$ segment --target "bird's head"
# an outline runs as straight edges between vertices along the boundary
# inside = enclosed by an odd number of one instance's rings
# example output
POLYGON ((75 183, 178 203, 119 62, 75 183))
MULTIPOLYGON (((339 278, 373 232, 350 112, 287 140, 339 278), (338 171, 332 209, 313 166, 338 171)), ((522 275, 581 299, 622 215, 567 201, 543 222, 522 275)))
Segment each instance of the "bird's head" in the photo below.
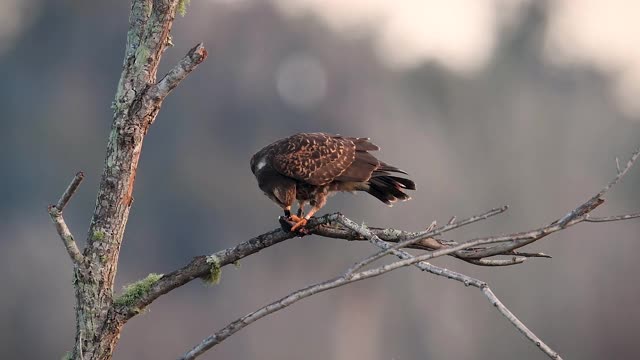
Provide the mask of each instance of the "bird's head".
POLYGON ((266 154, 262 151, 260 151, 252 156, 250 163, 251 170, 254 175, 257 176, 258 172, 259 172, 264 169, 267 164, 267 158, 266 154))
POLYGON ((283 208, 291 204, 295 198, 295 182, 291 179, 284 176, 278 172, 269 164, 269 160, 267 154, 262 151, 257 153, 251 158, 250 163, 251 169, 257 180, 259 187, 267 197, 283 208))
POLYGON ((258 169, 256 173, 256 177, 259 187, 267 197, 277 204, 281 207, 284 208, 291 205, 295 198, 296 190, 295 182, 289 178, 283 176, 276 171, 265 165, 264 169, 258 169))

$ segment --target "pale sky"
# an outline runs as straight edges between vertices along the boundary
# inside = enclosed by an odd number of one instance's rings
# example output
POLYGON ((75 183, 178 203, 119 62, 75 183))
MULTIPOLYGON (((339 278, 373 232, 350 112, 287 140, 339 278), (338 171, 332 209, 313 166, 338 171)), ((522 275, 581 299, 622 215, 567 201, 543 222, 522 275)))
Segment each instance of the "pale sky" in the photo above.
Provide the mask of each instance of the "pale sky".
MULTIPOLYGON (((522 9, 535 0, 406 0, 398 1, 376 0, 272 0, 285 15, 294 17, 314 14, 330 28, 344 36, 357 37, 367 36, 373 39, 378 54, 383 63, 394 69, 408 69, 419 65, 426 61, 433 61, 452 71, 464 74, 480 70, 492 58, 500 30, 505 24, 520 21, 523 15, 522 9)), ((610 77, 612 94, 622 110, 630 114, 640 114, 640 102, 634 100, 640 96, 640 48, 637 44, 640 36, 640 22, 636 19, 640 11, 640 2, 631 0, 556 0, 548 2, 548 18, 545 39, 545 57, 552 66, 590 66, 610 77)), ((0 0, 0 56, 17 45, 20 35, 31 26, 38 15, 42 4, 41 0, 0 0)), ((231 6, 236 2, 249 7, 252 2, 244 0, 214 0, 231 6)))
MULTIPOLYGON (((384 0, 273 0, 281 11, 289 16, 316 15, 332 29, 346 36, 372 36, 381 61, 392 68, 405 69, 417 66, 426 61, 434 61, 454 72, 469 73, 479 70, 491 59, 502 26, 522 19, 524 7, 533 0, 406 0, 393 2, 384 0)), ((551 65, 588 65, 611 77, 611 90, 622 110, 632 114, 640 114, 640 103, 634 100, 640 95, 640 49, 637 45, 640 34, 640 22, 636 19, 640 11, 640 2, 629 0, 556 0, 550 2, 545 40, 545 57, 551 65)))

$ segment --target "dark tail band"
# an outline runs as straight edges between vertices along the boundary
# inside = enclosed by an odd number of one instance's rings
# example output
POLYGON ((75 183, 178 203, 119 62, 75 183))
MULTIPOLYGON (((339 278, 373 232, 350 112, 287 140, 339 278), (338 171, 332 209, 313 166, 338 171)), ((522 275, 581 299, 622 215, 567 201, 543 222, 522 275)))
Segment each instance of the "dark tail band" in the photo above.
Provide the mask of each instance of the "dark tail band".
POLYGON ((369 188, 367 192, 381 201, 388 205, 399 200, 402 201, 409 200, 410 196, 403 192, 403 190, 415 190, 416 188, 415 183, 409 179, 391 175, 389 174, 392 172, 407 174, 405 172, 394 167, 385 164, 382 166, 373 173, 368 183, 369 188))

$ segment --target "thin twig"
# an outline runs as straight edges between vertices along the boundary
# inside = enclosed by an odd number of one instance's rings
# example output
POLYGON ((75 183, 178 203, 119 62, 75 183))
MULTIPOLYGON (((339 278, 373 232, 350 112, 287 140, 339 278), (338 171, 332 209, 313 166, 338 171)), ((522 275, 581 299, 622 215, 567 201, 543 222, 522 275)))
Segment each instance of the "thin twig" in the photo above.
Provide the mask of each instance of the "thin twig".
MULTIPOLYGON (((420 261, 424 261, 443 256, 456 253, 459 251, 480 245, 507 241, 511 241, 510 237, 490 237, 488 238, 482 238, 468 241, 452 247, 444 248, 425 254, 413 257, 412 259, 406 259, 389 264, 373 269, 354 274, 353 276, 360 274, 371 272, 379 272, 380 274, 388 272, 404 266, 412 265, 420 261)), ((352 222, 352 221, 343 217, 338 221, 352 222)))
MULTIPOLYGON (((462 244, 455 248, 438 250, 428 254, 398 261, 391 264, 364 271, 351 274, 344 273, 332 279, 322 282, 297 290, 286 296, 263 307, 240 318, 229 324, 217 332, 204 339, 201 343, 195 346, 179 359, 193 359, 224 340, 236 332, 256 321, 266 316, 282 309, 300 300, 318 293, 354 282, 381 275, 390 271, 436 257, 443 256, 469 246, 478 245, 473 243, 462 244)), ((340 214, 337 220, 342 223, 349 222, 354 223, 340 214)))
MULTIPOLYGON (((424 261, 413 264, 420 269, 420 270, 461 282, 466 286, 473 286, 479 288, 486 285, 486 283, 477 279, 472 278, 466 275, 459 273, 433 265, 425 261, 424 261)), ((391 250, 392 247, 389 243, 382 241, 378 238, 372 236, 369 241, 380 249, 386 250, 390 250, 393 254, 401 259, 412 259, 414 256, 407 252, 399 249, 391 250)), ((361 236, 365 236, 369 232, 373 233, 370 228, 362 228, 364 234, 361 236)))
POLYGON ((81 170, 74 177, 69 185, 60 198, 55 206, 60 212, 62 212, 73 195, 74 195, 84 178, 84 174, 81 170))
MULTIPOLYGON (((280 310, 302 299, 318 293, 354 282, 381 275, 399 268, 419 263, 430 259, 447 255, 463 249, 485 243, 485 240, 477 240, 461 244, 454 247, 437 250, 427 254, 408 258, 375 268, 355 273, 349 274, 346 272, 339 276, 329 280, 300 289, 245 316, 229 324, 219 331, 209 336, 185 354, 181 359, 193 359, 227 338, 236 332, 254 322, 272 313, 280 310)), ((337 218, 337 221, 343 224, 358 225, 340 214, 337 218)), ((470 278, 464 282, 467 283, 476 279, 470 278)), ((478 283, 479 288, 484 283, 478 283)), ((372 236, 372 240, 378 237, 372 236)))
MULTIPOLYGON (((233 264, 240 260, 261 250, 266 248, 296 237, 297 234, 284 231, 278 228, 229 248, 214 253, 207 256, 200 256, 196 257, 186 265, 179 269, 164 275, 152 285, 150 289, 143 295, 137 298, 135 302, 117 309, 117 311, 124 320, 126 320, 140 313, 140 309, 145 308, 159 297, 169 292, 174 289, 184 285, 193 280, 209 275, 211 270, 211 262, 207 259, 216 259, 216 266, 221 268, 225 266, 233 264)), ((306 226, 312 230, 335 221, 340 214, 335 213, 322 216, 318 218, 312 218, 306 226)))
POLYGON ((505 255, 514 255, 529 258, 552 258, 552 256, 545 253, 539 252, 536 253, 524 252, 514 250, 509 252, 505 253, 505 255))
POLYGON ((616 177, 612 180, 598 193, 582 205, 569 212, 557 222, 560 226, 564 226, 572 220, 588 213, 604 202, 603 196, 626 175, 640 155, 640 147, 632 154, 625 167, 622 171, 618 170, 616 177))
MULTIPOLYGON (((438 267, 426 262, 421 262, 414 265, 423 270, 436 275, 441 276, 461 282, 466 286, 472 286, 482 290, 483 293, 500 312, 504 316, 529 339, 535 338, 534 343, 544 351, 551 357, 557 359, 562 359, 538 338, 501 303, 485 282, 462 274, 456 273, 450 270, 438 267)), ((398 249, 394 254, 403 259, 411 258, 413 255, 398 249)), ((375 245, 381 248, 390 247, 386 242, 374 242, 375 245)))
MULTIPOLYGON (((561 359, 560 356, 541 340, 530 330, 507 308, 501 302, 494 294, 486 283, 475 278, 472 283, 463 280, 464 285, 472 285, 480 289, 489 300, 499 311, 506 318, 522 333, 552 359, 561 359)), ((375 245, 393 252, 403 260, 415 259, 415 257, 405 252, 401 253, 395 249, 382 242, 364 226, 352 226, 356 224, 345 217, 341 217, 338 221, 367 237, 375 245)), ((481 265, 503 266, 510 265, 518 261, 522 262, 526 259, 513 257, 511 263, 503 262, 501 264, 500 260, 489 260, 481 259, 476 261, 486 260, 481 265)), ((418 265, 423 264, 423 261, 415 264, 418 265)), ((436 271, 431 273, 439 275, 436 271)), ((427 263, 432 268, 436 267, 427 263)))
MULTIPOLYGON (((368 240, 361 235, 349 229, 342 226, 321 226, 313 229, 312 234, 314 234, 323 237, 347 240, 350 241, 364 241, 368 240)), ((416 232, 387 228, 377 228, 371 227, 370 230, 378 236, 381 240, 395 243, 410 238, 415 238, 417 233, 416 232)), ((432 250, 444 247, 444 245, 440 243, 438 239, 432 238, 424 238, 411 245, 406 247, 424 250, 432 250)))
POLYGON ((48 212, 61 239, 72 261, 75 265, 79 265, 84 259, 63 217, 63 210, 71 198, 77 190, 84 177, 84 172, 78 172, 74 177, 58 201, 56 205, 48 205, 48 212))
MULTIPOLYGON (((456 256, 467 258, 482 258, 506 253, 531 243, 565 228, 590 219, 595 219, 595 223, 600 219, 606 219, 604 221, 617 221, 635 218, 637 214, 621 215, 616 217, 602 218, 591 218, 589 213, 604 202, 603 196, 627 174, 640 155, 640 149, 637 149, 631 156, 624 169, 617 174, 602 190, 584 203, 569 212, 560 219, 545 227, 527 232, 498 237, 492 239, 500 239, 502 243, 486 248, 469 250, 459 254, 456 256)), ((484 238, 487 241, 492 238, 484 238)))
MULTIPOLYGON (((450 223, 437 229, 433 229, 434 223, 424 231, 413 237, 403 241, 400 241, 392 247, 383 250, 368 257, 357 263, 352 267, 346 271, 345 275, 348 277, 356 271, 369 264, 383 257, 392 253, 396 250, 412 245, 420 240, 424 237, 431 237, 436 236, 448 231, 483 220, 501 213, 507 210, 509 206, 505 206, 492 209, 482 214, 478 215, 456 222, 450 223)), ((381 240, 364 225, 358 225, 342 215, 337 221, 349 229, 362 235, 372 241, 376 242, 381 240)))
MULTIPOLYGON (((514 247, 520 247, 537 240, 552 233, 563 229, 558 224, 530 231, 498 237, 480 238, 484 243, 503 242, 490 247, 464 250, 458 252, 453 256, 477 265, 493 265, 502 263, 502 261, 473 261, 496 255, 515 255, 525 257, 551 257, 545 254, 532 254, 515 252, 514 247)), ((159 297, 168 292, 208 273, 211 267, 206 261, 207 256, 199 256, 183 267, 164 276, 143 296, 134 304, 130 308, 118 310, 125 318, 129 318, 137 314, 139 309, 146 307, 159 297)), ((277 229, 233 247, 210 255, 219 259, 221 268, 228 265, 265 248, 295 237, 295 234, 287 233, 277 229)), ((329 225, 338 219, 339 213, 334 213, 317 218, 313 218, 307 226, 312 234, 316 234, 320 236, 348 240, 367 240, 367 238, 352 230, 341 226, 329 225)), ((429 234, 429 232, 413 232, 394 229, 370 228, 370 231, 378 236, 381 244, 391 247, 387 242, 395 243, 409 239, 415 239, 429 234)), ((443 245, 433 238, 420 239, 416 244, 407 246, 424 250, 439 249, 445 249, 449 246, 455 246, 459 244, 452 241, 450 245, 443 245)), ((453 276, 446 274, 451 279, 468 282, 469 278, 460 274, 453 276)), ((439 270, 427 267, 421 269, 440 275, 444 275, 439 270)), ((581 217, 570 222, 565 227, 573 225, 583 221, 581 217)), ((619 220, 627 219, 620 216, 619 220)), ((397 256, 398 252, 392 252, 397 256)), ((517 260, 514 264, 521 262, 517 260)))
POLYGON ((413 242, 417 238, 427 238, 439 235, 445 232, 470 224, 487 219, 488 218, 502 213, 509 209, 507 205, 501 207, 492 209, 486 212, 479 215, 473 216, 463 220, 459 221, 455 221, 440 228, 435 230, 426 230, 418 232, 409 237, 406 241, 409 243, 413 242))
MULTIPOLYGON (((286 296, 238 319, 206 338, 200 343, 187 352, 181 359, 193 359, 224 340, 236 332, 256 321, 266 316, 282 309, 300 300, 318 293, 354 282, 381 275, 399 268, 416 264, 429 259, 449 254, 467 247, 478 245, 478 241, 462 244, 451 248, 438 250, 431 253, 415 257, 406 258, 387 265, 351 274, 345 273, 332 279, 297 290, 286 296)), ((486 287, 486 284, 475 279, 470 278, 463 283, 470 285, 472 281, 476 287, 486 287)), ((356 224, 340 214, 337 221, 343 224, 348 225, 356 224)), ((363 230, 363 234, 372 234, 367 230, 363 230)), ((372 235, 371 239, 377 239, 377 236, 372 235)), ((530 331, 525 327, 523 331, 530 331)), ((359 229, 365 229, 363 226, 359 229)))
POLYGON ((625 220, 637 218, 640 218, 640 212, 635 213, 623 215, 622 215, 603 217, 596 217, 586 216, 584 220, 586 222, 607 222, 625 220))
POLYGON ((179 63, 172 69, 154 86, 149 91, 149 95, 156 100, 162 100, 183 80, 201 63, 205 60, 208 54, 202 43, 199 43, 191 49, 179 63))
POLYGON ((640 155, 640 148, 638 148, 632 154, 627 162, 624 169, 618 172, 617 176, 598 193, 599 197, 603 196, 627 174, 637 160, 640 155))
POLYGON ((563 226, 557 223, 533 230, 514 234, 473 239, 472 241, 479 241, 483 244, 495 244, 489 247, 484 247, 476 249, 469 249, 456 254, 457 257, 468 259, 479 259, 498 255, 507 254, 511 251, 541 239, 551 234, 559 231, 583 221, 584 215, 574 219, 563 226))
POLYGON ((481 289, 483 293, 497 310, 504 316, 526 337, 531 341, 547 355, 552 359, 562 360, 561 356, 547 345, 530 330, 505 306, 501 302, 488 286, 481 289))
MULTIPOLYGON (((464 260, 469 259, 478 259, 498 255, 514 255, 513 251, 518 248, 522 247, 563 229, 564 228, 558 225, 558 220, 548 225, 537 229, 512 234, 502 235, 502 243, 487 248, 473 249, 468 249, 454 256, 464 260)), ((414 232, 395 229, 388 229, 371 227, 370 230, 374 233, 382 240, 395 243, 420 236, 425 237, 413 244, 405 247, 423 250, 432 250, 444 248, 448 246, 456 246, 459 242, 426 237, 424 232, 414 232)), ((322 226, 313 230, 313 233, 321 236, 326 237, 358 241, 368 240, 358 233, 346 228, 329 226, 322 226)), ((593 217, 589 215, 582 216, 574 219, 565 225, 565 228, 575 225, 583 221, 599 222, 612 221, 620 221, 632 219, 640 217, 640 213, 633 213, 633 214, 613 216, 611 217, 593 217)), ((550 256, 531 256, 529 257, 551 257, 550 256)))
MULTIPOLYGON (((626 167, 618 173, 616 177, 596 195, 558 220, 544 227, 535 230, 508 235, 480 238, 459 244, 450 241, 438 240, 430 237, 448 230, 447 226, 458 226, 457 223, 453 217, 445 227, 418 232, 409 232, 392 229, 371 229, 358 225, 340 214, 333 214, 323 217, 323 223, 309 227, 310 233, 349 240, 368 240, 384 250, 357 263, 338 277, 301 289, 286 296, 231 323, 201 342, 182 358, 188 359, 194 358, 255 321, 304 298, 323 291, 349 283, 380 275, 405 266, 414 265, 425 271, 459 281, 466 285, 483 289, 483 293, 500 311, 506 318, 550 357, 559 359, 560 357, 534 335, 507 308, 502 305, 484 282, 465 275, 432 265, 426 261, 447 254, 478 265, 491 266, 506 266, 523 262, 528 257, 550 257, 543 253, 526 253, 514 251, 515 249, 588 219, 611 221, 630 219, 636 217, 634 214, 608 218, 590 218, 589 213, 603 202, 602 196, 626 174, 640 153, 633 154, 626 167), (387 254, 394 254, 402 260, 375 268, 357 272, 361 268, 387 254), (403 246, 434 249, 434 251, 418 256, 414 256, 401 250, 403 246), (495 255, 514 255, 509 259, 486 259, 495 255), (331 222, 336 222, 345 227, 330 225, 331 222), (397 242, 393 246, 384 241, 397 242)), ((144 306, 168 290, 160 286, 150 292, 156 295, 146 301, 144 306)), ((282 234, 277 242, 290 238, 282 234)), ((258 245, 251 253, 258 251, 265 247, 258 245)), ((182 277, 179 272, 172 276, 182 277)), ((193 278, 186 278, 182 284, 193 278)), ((227 251, 235 252, 234 248, 227 251)), ((507 209, 501 209, 498 213, 507 209)), ((172 288, 182 285, 178 284, 172 288)))
POLYGON ((509 259, 484 259, 486 258, 478 259, 461 259, 469 263, 480 266, 497 267, 504 266, 508 266, 520 264, 526 261, 526 257, 515 257, 515 256, 509 259))

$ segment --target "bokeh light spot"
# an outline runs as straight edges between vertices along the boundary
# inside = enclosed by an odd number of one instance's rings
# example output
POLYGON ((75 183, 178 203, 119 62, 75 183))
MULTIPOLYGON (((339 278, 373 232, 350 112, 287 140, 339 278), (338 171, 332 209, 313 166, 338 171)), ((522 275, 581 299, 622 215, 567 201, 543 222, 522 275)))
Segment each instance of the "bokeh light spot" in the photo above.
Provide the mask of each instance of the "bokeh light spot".
POLYGON ((327 77, 325 68, 317 59, 306 54, 301 54, 297 53, 289 56, 283 59, 278 68, 276 74, 276 85, 279 96, 287 105, 300 109, 305 110, 312 108, 320 103, 324 98, 326 94, 327 84, 327 77))

